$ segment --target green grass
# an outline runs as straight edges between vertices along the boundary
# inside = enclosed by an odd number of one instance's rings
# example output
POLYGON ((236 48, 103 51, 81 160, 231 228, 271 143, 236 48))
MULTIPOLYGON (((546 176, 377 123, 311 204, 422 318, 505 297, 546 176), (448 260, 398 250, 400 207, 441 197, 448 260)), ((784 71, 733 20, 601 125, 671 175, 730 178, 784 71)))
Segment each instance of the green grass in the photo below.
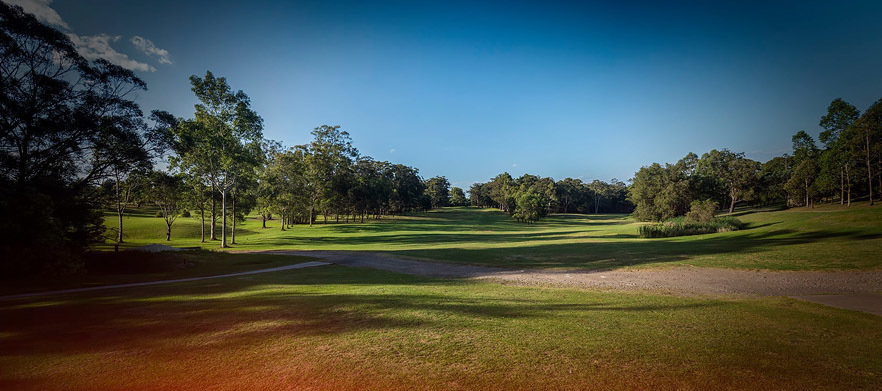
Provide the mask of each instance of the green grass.
MULTIPOLYGON (((747 269, 791 270, 878 269, 882 266, 878 251, 882 246, 882 207, 868 207, 865 203, 846 208, 837 205, 774 211, 748 210, 735 214, 747 226, 740 231, 671 238, 642 239, 637 235, 640 224, 624 215, 553 215, 535 224, 520 224, 499 211, 464 208, 448 208, 424 214, 383 219, 362 224, 317 224, 312 227, 299 225, 289 231, 280 231, 276 221, 269 222, 271 228, 261 229, 259 220, 252 218, 239 226, 235 250, 297 249, 377 251, 406 256, 451 262, 509 267, 602 269, 607 268, 682 265, 747 269)), ((150 210, 141 210, 124 220, 124 232, 129 246, 164 242, 164 223, 150 210)), ((179 219, 174 228, 171 245, 217 248, 218 242, 199 243, 199 216, 179 219)), ((115 216, 107 216, 108 225, 115 226, 115 216)))
POLYGON ((317 268, 188 283, 59 297, 0 302, 0 389, 29 390, 170 389, 181 390, 305 389, 632 389, 878 389, 882 384, 882 318, 783 298, 726 300, 510 286, 489 283, 429 279, 377 271, 325 266, 317 268))

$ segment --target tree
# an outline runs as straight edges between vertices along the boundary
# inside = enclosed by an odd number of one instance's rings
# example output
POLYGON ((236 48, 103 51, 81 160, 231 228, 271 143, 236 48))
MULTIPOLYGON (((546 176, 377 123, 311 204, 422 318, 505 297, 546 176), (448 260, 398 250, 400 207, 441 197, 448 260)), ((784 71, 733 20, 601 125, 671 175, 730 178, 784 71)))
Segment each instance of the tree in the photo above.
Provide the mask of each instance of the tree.
POLYGON ((818 173, 818 168, 817 159, 818 149, 812 137, 805 132, 801 130, 792 137, 795 165, 792 175, 785 186, 790 194, 795 194, 802 193, 802 197, 805 207, 812 207, 816 189, 815 184, 818 173))
POLYGON ((348 132, 340 130, 340 126, 321 125, 312 131, 313 141, 305 147, 307 190, 309 194, 309 225, 312 226, 316 208, 322 205, 326 217, 328 209, 337 203, 345 196, 343 184, 343 180, 354 160, 358 155, 358 150, 352 146, 351 138, 348 132))
POLYGON ((604 198, 609 191, 609 185, 601 180, 593 180, 588 186, 589 190, 593 193, 594 207, 594 212, 596 215, 599 211, 599 205, 600 201, 604 198))
POLYGON ((469 201, 466 197, 464 192, 461 188, 457 187, 452 187, 450 190, 450 204, 453 206, 465 206, 469 204, 469 201))
POLYGON ((874 205, 873 188, 873 160, 877 153, 882 153, 880 150, 880 138, 882 138, 882 98, 868 108, 855 122, 849 129, 847 136, 849 142, 852 146, 852 150, 862 152, 867 174, 867 182, 870 206, 874 205))
POLYGON ((180 176, 172 175, 162 172, 153 172, 150 176, 150 188, 148 196, 158 208, 167 227, 166 234, 166 241, 170 241, 172 225, 183 210, 185 210, 185 200, 183 188, 184 184, 183 180, 180 176))
POLYGON ((761 163, 745 158, 744 153, 735 153, 726 149, 714 150, 704 154, 698 162, 698 170, 711 177, 718 183, 718 188, 722 189, 729 202, 729 214, 733 213, 735 204, 748 198, 753 192, 754 188, 757 184, 761 163))
MULTIPOLYGON (((203 78, 194 75, 190 77, 191 89, 200 103, 196 104, 194 119, 181 122, 174 132, 174 144, 178 157, 173 162, 185 171, 192 171, 206 178, 212 189, 221 195, 222 234, 221 247, 227 247, 227 198, 231 190, 235 189, 241 177, 252 170, 261 156, 260 149, 262 138, 262 120, 251 107, 249 97, 242 91, 233 91, 223 77, 215 77, 209 70, 203 78)), ((214 218, 212 218, 212 234, 214 230, 214 218)))
POLYGON ((438 208, 448 206, 450 202, 450 197, 449 193, 450 183, 444 176, 437 176, 439 177, 434 177, 426 181, 426 193, 430 199, 431 204, 431 208, 438 208))
POLYGON ((142 116, 140 109, 130 98, 133 93, 145 88, 145 84, 130 71, 100 59, 90 62, 82 57, 65 34, 42 24, 19 7, 0 3, 0 131, 0 207, 6 213, 0 227, 0 257, 4 264, 18 263, 15 268, 28 269, 55 259, 72 260, 91 242, 101 240, 104 228, 96 190, 98 184, 109 176, 118 152, 133 146, 127 134, 142 116))
POLYGON ((820 119, 819 125, 826 130, 821 132, 819 138, 825 145, 828 155, 824 161, 823 168, 828 172, 838 172, 840 185, 840 204, 851 204, 851 173, 853 166, 846 139, 843 137, 859 117, 860 113, 858 109, 840 98, 835 98, 829 106, 827 114, 820 119))

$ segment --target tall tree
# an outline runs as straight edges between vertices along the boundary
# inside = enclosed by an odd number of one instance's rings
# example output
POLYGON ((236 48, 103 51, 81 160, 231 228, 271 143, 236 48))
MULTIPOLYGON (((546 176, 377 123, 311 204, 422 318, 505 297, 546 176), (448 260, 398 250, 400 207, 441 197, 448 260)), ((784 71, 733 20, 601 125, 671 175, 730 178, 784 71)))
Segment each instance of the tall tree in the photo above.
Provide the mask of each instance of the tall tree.
POLYGON ((882 98, 868 108, 855 122, 848 133, 848 137, 851 144, 859 147, 853 149, 862 151, 867 173, 867 182, 870 206, 874 205, 874 201, 873 183, 874 177, 873 162, 874 158, 878 158, 877 153, 882 153, 880 146, 882 135, 882 98))
POLYGON ((850 205, 851 201, 851 181, 852 161, 846 141, 843 136, 853 125, 860 115, 859 109, 840 98, 836 98, 829 104, 827 114, 820 119, 819 125, 826 130, 821 132, 819 138, 831 155, 825 161, 834 166, 839 175, 840 203, 850 205))
POLYGON ((13 260, 24 268, 56 258, 46 252, 56 251, 67 259, 74 257, 91 241, 100 240, 104 230, 94 188, 110 175, 118 152, 132 146, 126 133, 142 116, 139 106, 130 98, 134 93, 145 88, 145 84, 130 71, 100 59, 90 62, 79 55, 67 35, 41 23, 18 7, 0 2, 0 140, 0 207, 5 213, 0 225, 0 260, 13 260))
POLYGON ((183 187, 184 183, 181 176, 172 175, 162 172, 153 172, 149 177, 150 189, 147 195, 158 208, 166 225, 166 241, 170 241, 172 226, 177 218, 184 209, 185 205, 185 193, 183 187))
POLYGON ((434 177, 426 181, 426 193, 430 199, 432 208, 438 208, 448 206, 450 201, 450 197, 449 192, 450 184, 446 177, 438 176, 439 177, 434 177))
POLYGON ((207 179, 213 190, 221 195, 221 216, 222 220, 221 247, 227 247, 227 213, 228 197, 230 191, 236 188, 242 175, 252 170, 261 155, 260 150, 263 121, 251 107, 250 98, 242 91, 233 91, 224 77, 216 77, 209 71, 201 78, 194 75, 190 77, 191 89, 199 101, 195 106, 194 119, 182 122, 174 134, 178 165, 202 174, 207 179))

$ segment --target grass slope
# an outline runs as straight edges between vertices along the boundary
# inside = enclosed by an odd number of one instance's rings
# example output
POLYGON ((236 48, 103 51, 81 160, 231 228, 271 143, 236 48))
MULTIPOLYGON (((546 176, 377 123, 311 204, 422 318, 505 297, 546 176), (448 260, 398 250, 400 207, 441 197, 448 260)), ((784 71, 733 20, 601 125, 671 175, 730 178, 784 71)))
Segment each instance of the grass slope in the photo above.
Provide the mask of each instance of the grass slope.
POLYGON ((779 389, 879 389, 882 382, 882 318, 786 299, 724 300, 508 286, 488 283, 428 279, 377 271, 325 266, 319 268, 102 293, 0 302, 0 389, 29 390, 173 389, 178 390, 317 389, 779 389))
MULTIPOLYGON (((261 230, 259 221, 252 218, 239 226, 236 249, 304 249, 382 251, 408 256, 453 262, 511 267, 600 269, 607 268, 673 265, 782 270, 873 269, 882 267, 878 252, 882 245, 882 208, 859 204, 848 208, 827 205, 813 209, 801 208, 779 211, 744 211, 735 215, 749 226, 741 231, 673 238, 641 239, 636 235, 640 224, 623 215, 554 215, 533 225, 520 224, 499 211, 464 208, 448 208, 414 216, 397 217, 360 224, 317 224, 312 227, 301 226, 282 232, 275 221, 269 222, 270 228, 261 230)), ((124 230, 128 246, 164 242, 164 223, 149 210, 140 210, 125 218, 124 230)), ((199 218, 180 218, 174 227, 172 245, 218 248, 217 242, 199 243, 199 218)), ((115 227, 115 216, 108 216, 107 225, 115 227)))

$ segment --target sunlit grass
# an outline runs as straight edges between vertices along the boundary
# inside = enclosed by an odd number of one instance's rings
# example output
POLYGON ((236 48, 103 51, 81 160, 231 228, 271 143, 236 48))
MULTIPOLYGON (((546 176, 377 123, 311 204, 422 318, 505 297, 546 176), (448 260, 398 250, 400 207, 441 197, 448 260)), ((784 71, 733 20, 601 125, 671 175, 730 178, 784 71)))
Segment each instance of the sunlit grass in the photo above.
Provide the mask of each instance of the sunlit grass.
POLYGON ((616 293, 507 286, 483 282, 447 281, 333 266, 278 273, 75 296, 63 301, 51 298, 0 303, 0 389, 46 389, 300 389, 493 389, 504 388, 549 389, 681 388, 694 389, 873 389, 882 385, 882 318, 780 298, 749 300, 674 297, 640 293, 616 293))
MULTIPOLYGON (((748 210, 735 214, 747 226, 741 231, 672 238, 642 239, 638 236, 639 223, 624 215, 553 215, 533 225, 519 224, 503 213, 490 209, 451 208, 410 216, 402 216, 359 224, 333 223, 323 224, 321 218, 312 228, 301 224, 285 231, 279 230, 278 221, 269 221, 267 229, 260 229, 260 221, 252 218, 240 225, 234 250, 290 249, 342 250, 390 252, 398 255, 454 262, 512 267, 601 269, 606 268, 686 265, 737 268, 785 270, 876 269, 882 266, 878 251, 882 246, 882 208, 868 207, 865 203, 846 208, 836 205, 778 211, 748 210)), ((164 242, 164 224, 147 210, 125 219, 127 247, 164 242)), ((174 229, 170 245, 218 248, 218 242, 199 243, 199 217, 180 218, 174 229)), ((108 224, 115 224, 114 217, 108 217, 108 224)))

